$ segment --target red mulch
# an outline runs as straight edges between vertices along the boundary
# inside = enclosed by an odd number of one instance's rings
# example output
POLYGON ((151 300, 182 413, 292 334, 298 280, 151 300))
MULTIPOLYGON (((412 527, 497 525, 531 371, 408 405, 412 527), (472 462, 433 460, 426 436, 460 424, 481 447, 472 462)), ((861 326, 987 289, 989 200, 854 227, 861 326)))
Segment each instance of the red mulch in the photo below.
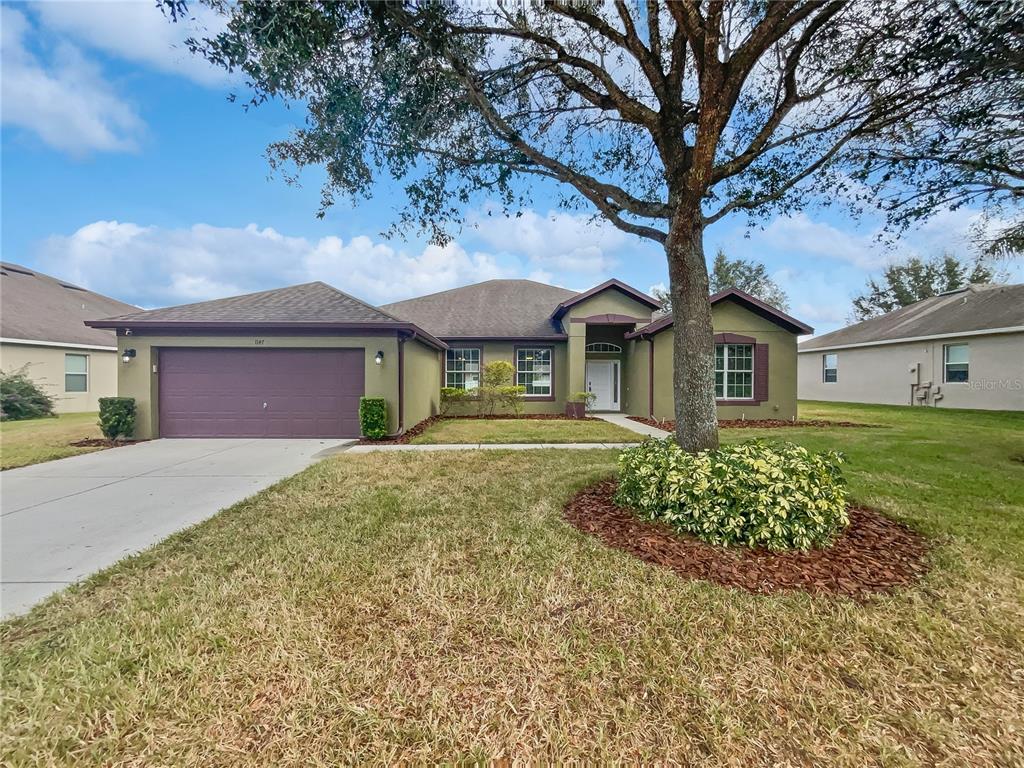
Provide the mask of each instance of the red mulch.
MULTIPOLYGON (((776 419, 744 420, 734 419, 726 419, 718 422, 720 428, 768 428, 791 427, 816 427, 820 428, 835 427, 847 427, 870 428, 878 426, 866 424, 842 421, 806 420, 791 421, 776 419)), ((670 419, 662 420, 639 416, 628 416, 629 419, 670 432, 675 430, 675 421, 670 419)))
POLYGON ((863 601, 873 594, 889 592, 918 580, 927 571, 926 556, 929 548, 925 538, 903 525, 869 509, 850 507, 850 526, 827 549, 778 553, 759 549, 714 547, 690 536, 675 533, 666 525, 642 520, 613 502, 617 481, 607 480, 583 489, 569 502, 564 511, 566 519, 577 528, 598 538, 611 547, 624 550, 646 561, 670 568, 685 578, 704 580, 757 593, 798 590, 821 595, 844 596, 863 601))
POLYGON ((145 442, 145 440, 125 440, 117 441, 104 438, 87 438, 69 443, 70 446, 77 447, 91 447, 112 448, 135 444, 141 442, 145 442))
POLYGON ((587 420, 596 421, 595 417, 586 417, 578 419, 561 414, 526 414, 519 416, 511 414, 497 414, 489 415, 433 416, 423 420, 407 430, 401 435, 395 438, 389 438, 377 440, 372 440, 362 437, 357 444, 362 445, 390 445, 407 444, 415 437, 421 434, 429 427, 445 419, 520 419, 543 420, 571 420, 576 421, 587 420))

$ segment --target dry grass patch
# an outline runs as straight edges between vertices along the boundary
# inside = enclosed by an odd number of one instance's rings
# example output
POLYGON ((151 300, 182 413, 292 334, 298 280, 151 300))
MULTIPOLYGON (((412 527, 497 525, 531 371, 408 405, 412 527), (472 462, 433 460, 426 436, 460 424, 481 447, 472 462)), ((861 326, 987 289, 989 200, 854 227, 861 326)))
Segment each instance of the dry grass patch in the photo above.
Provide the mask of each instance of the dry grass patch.
POLYGON ((92 438, 103 438, 97 424, 98 414, 93 412, 83 412, 26 420, 0 422, 0 470, 35 464, 98 450, 107 446, 71 445, 75 442, 92 438))
POLYGON ((617 443, 640 442, 642 435, 617 425, 598 419, 462 419, 442 419, 431 425, 421 434, 409 440, 410 444, 485 444, 564 443, 617 443))

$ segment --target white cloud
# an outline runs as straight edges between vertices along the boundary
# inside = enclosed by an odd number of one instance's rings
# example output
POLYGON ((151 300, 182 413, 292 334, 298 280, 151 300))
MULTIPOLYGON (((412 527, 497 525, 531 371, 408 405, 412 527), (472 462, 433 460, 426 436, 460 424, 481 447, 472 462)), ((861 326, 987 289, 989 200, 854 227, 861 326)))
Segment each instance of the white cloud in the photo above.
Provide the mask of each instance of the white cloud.
POLYGON ((498 252, 522 254, 547 275, 552 271, 577 273, 584 276, 599 276, 613 271, 620 263, 613 253, 629 242, 629 236, 606 221, 584 214, 573 214, 561 211, 550 211, 543 215, 531 210, 524 211, 518 216, 505 216, 497 206, 487 205, 483 209, 468 216, 468 225, 475 228, 478 237, 498 252))
POLYGON ((470 253, 456 243, 441 247, 431 245, 414 254, 360 235, 346 242, 336 236, 312 240, 284 235, 271 228, 260 228, 253 224, 243 228, 216 227, 204 224, 181 229, 140 226, 131 222, 96 221, 67 236, 52 236, 41 244, 35 263, 42 270, 105 294, 148 307, 200 301, 320 279, 369 302, 382 303, 488 279, 513 276, 518 270, 500 266, 493 256, 485 253, 470 253))
POLYGON ((813 220, 804 212, 775 218, 765 228, 763 232, 751 234, 752 239, 762 247, 768 247, 780 251, 846 262, 863 269, 875 269, 883 265, 888 258, 883 248, 871 236, 844 231, 827 223, 813 220))
POLYGON ((144 64, 160 71, 183 76, 204 85, 219 85, 229 81, 226 70, 212 65, 200 56, 191 54, 183 43, 190 36, 199 38, 220 32, 224 26, 224 18, 205 6, 189 4, 189 17, 174 23, 158 9, 151 0, 134 0, 130 2, 63 2, 39 3, 35 7, 42 24, 49 30, 72 38, 77 42, 125 60, 144 64))
POLYGON ((2 6, 0 10, 0 62, 3 70, 2 84, 3 122, 19 126, 35 133, 50 146, 79 155, 94 151, 132 151, 136 146, 144 125, 133 107, 114 92, 105 81, 98 67, 83 56, 77 47, 65 41, 59 42, 45 60, 26 47, 26 40, 35 33, 27 17, 9 6, 2 6))

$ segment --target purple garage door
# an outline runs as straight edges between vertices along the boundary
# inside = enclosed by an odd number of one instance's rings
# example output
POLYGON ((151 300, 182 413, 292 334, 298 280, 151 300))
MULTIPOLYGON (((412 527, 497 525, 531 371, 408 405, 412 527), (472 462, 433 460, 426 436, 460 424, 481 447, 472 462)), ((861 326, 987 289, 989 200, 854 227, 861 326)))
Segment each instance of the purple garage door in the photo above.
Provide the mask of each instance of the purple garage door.
POLYGON ((163 348, 159 354, 159 399, 160 433, 163 437, 359 437, 358 404, 364 389, 364 349, 263 349, 163 348))

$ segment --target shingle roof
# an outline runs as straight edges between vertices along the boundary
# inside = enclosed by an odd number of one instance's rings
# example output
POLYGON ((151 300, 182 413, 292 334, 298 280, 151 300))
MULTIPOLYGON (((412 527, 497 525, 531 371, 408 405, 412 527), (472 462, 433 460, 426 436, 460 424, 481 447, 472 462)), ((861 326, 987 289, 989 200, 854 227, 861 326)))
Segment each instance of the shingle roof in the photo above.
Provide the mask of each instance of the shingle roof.
POLYGON ((104 318, 104 323, 130 325, 136 323, 156 324, 195 323, 278 323, 293 324, 314 323, 388 323, 397 322, 395 317, 320 281, 232 297, 139 312, 104 318))
POLYGON ((496 279, 382 306, 382 309, 398 317, 416 324, 439 338, 560 338, 564 336, 561 330, 551 319, 552 313, 559 304, 576 296, 574 291, 528 280, 496 279))
POLYGON ((917 302, 911 305, 804 342, 799 347, 799 351, 816 350, 855 344, 876 343, 923 337, 950 335, 1011 327, 1024 327, 1024 284, 1009 285, 974 285, 917 302))
MULTIPOLYGON (((795 334, 813 333, 813 328, 776 308, 744 292, 734 288, 730 288, 710 296, 709 300, 712 306, 726 300, 736 301, 751 311, 771 321, 788 331, 795 334)), ((653 335, 673 326, 673 318, 672 314, 666 314, 653 321, 649 324, 626 335, 626 338, 644 337, 653 335)))
POLYGON ((29 268, 3 261, 0 266, 0 336, 6 338, 112 347, 117 345, 114 334, 109 331, 84 326, 85 320, 137 310, 133 305, 104 296, 29 268))

